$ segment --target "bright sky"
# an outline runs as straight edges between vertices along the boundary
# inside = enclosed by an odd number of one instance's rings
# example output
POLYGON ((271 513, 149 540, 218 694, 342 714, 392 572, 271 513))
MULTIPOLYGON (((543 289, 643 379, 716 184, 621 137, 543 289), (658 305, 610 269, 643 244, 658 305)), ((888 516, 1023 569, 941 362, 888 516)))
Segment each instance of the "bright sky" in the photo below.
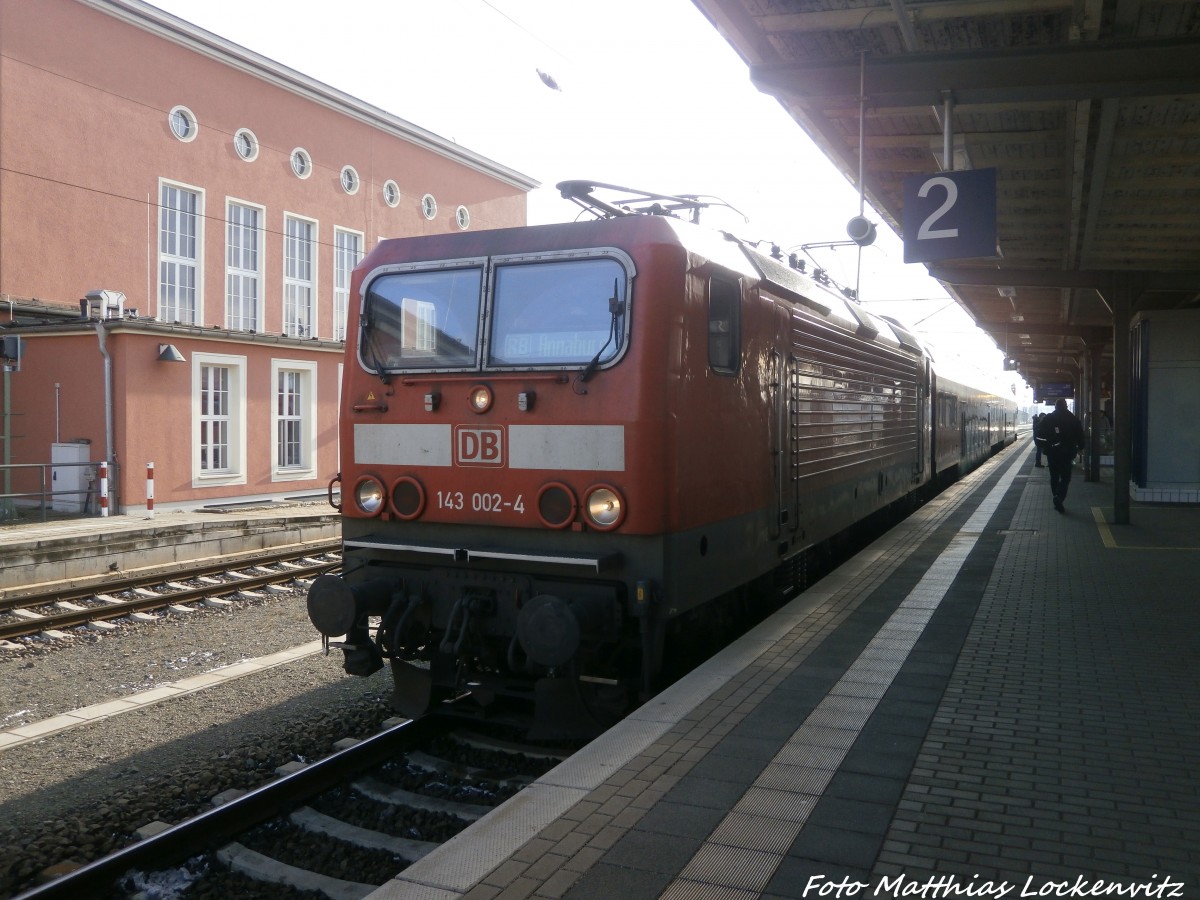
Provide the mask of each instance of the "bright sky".
MULTIPOLYGON (((859 195, 773 99, 752 87, 745 64, 689 0, 161 0, 155 6, 542 182, 529 198, 530 223, 571 221, 580 210, 557 195, 556 182, 582 178, 663 193, 716 195, 742 213, 706 210, 701 222, 799 252, 799 245, 847 240, 846 223, 859 212, 859 195), (538 75, 548 73, 560 89, 550 89, 538 75)), ((1022 380, 1002 371, 1003 355, 919 264, 904 265, 900 239, 881 223, 879 240, 861 253, 853 246, 812 249, 812 259, 842 285, 859 287, 861 299, 871 312, 894 316, 928 339, 936 359, 979 371, 973 382, 1005 392, 1015 382, 1022 403, 1022 380)), ((881 222, 868 206, 866 216, 881 222)))

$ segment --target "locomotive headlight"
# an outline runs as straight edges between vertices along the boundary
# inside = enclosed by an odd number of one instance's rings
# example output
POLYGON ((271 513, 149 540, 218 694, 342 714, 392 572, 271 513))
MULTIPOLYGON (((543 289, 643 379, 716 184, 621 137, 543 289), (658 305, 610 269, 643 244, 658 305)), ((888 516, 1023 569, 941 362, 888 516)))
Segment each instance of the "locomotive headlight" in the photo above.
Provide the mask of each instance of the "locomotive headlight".
POLYGON ((470 390, 469 403, 473 412, 480 414, 484 413, 491 407, 493 400, 491 389, 484 385, 477 385, 470 390))
POLYGON ((625 513, 625 504, 623 499, 615 489, 605 485, 597 485, 588 491, 586 495, 586 516, 590 523, 599 530, 608 530, 616 527, 623 520, 625 513))
POLYGON ((355 487, 355 499, 360 509, 365 513, 372 516, 377 515, 383 508, 385 501, 385 493, 382 483, 370 476, 365 476, 358 481, 355 487))

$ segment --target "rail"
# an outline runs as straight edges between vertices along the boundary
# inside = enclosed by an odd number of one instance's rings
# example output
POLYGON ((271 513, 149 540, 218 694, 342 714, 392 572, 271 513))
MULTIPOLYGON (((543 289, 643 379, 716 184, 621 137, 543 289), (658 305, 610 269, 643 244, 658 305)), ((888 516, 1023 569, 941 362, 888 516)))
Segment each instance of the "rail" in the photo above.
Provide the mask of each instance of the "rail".
POLYGON ((19 895, 20 900, 59 898, 70 900, 81 896, 104 896, 122 875, 132 869, 150 869, 180 863, 202 850, 216 847, 256 824, 301 804, 304 799, 344 783, 349 772, 361 771, 385 762, 446 728, 446 722, 427 717, 402 723, 306 767, 253 790, 244 796, 89 864, 74 872, 19 895))
POLYGON ((65 591, 57 589, 45 593, 0 597, 0 614, 15 616, 11 621, 0 621, 0 640, 8 640, 52 629, 63 629, 125 616, 135 612, 141 612, 254 590, 279 581, 313 577, 339 568, 341 559, 323 560, 309 558, 321 554, 331 554, 341 549, 337 542, 325 542, 306 548, 285 550, 254 561, 245 561, 235 565, 207 564, 176 571, 172 576, 144 575, 121 578, 65 591), (192 587, 179 583, 176 579, 190 580, 223 572, 239 572, 235 580, 192 587), (134 593, 133 599, 119 599, 102 592, 134 593), (284 571, 267 571, 265 566, 281 563, 289 567, 284 571), (81 606, 74 601, 92 600, 95 605, 81 606), (166 587, 164 592, 150 590, 151 586, 166 587), (248 575, 240 570, 254 571, 248 575))

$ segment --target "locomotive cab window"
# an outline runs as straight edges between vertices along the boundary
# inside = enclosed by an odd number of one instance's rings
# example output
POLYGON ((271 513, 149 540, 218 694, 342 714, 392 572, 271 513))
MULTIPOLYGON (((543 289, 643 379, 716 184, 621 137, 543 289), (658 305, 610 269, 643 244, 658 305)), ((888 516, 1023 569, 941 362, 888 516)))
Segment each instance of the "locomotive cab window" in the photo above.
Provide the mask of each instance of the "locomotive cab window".
POLYGON ((737 373, 740 363, 740 287, 738 282, 727 278, 714 277, 709 280, 708 329, 708 353, 710 367, 717 372, 729 374, 737 373))
POLYGON ((477 347, 482 285, 482 268, 472 267, 429 271, 408 271, 383 274, 372 281, 366 293, 361 324, 360 350, 363 367, 381 374, 388 370, 473 368, 477 363, 477 347))
POLYGON ((625 349, 627 324, 626 269, 614 258, 591 258, 497 264, 494 276, 492 326, 487 357, 488 367, 567 366, 605 365, 615 361, 625 349))

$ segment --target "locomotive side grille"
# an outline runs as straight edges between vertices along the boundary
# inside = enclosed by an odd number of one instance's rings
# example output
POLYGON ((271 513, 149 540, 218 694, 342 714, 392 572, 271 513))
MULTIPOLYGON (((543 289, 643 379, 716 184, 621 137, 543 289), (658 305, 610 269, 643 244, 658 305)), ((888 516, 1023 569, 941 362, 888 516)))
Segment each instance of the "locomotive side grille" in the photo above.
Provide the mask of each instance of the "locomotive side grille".
POLYGON ((798 511, 800 507, 800 487, 801 475, 800 452, 802 437, 802 429, 801 412, 803 404, 803 388, 798 358, 793 355, 788 360, 787 384, 788 388, 788 422, 790 453, 790 473, 795 495, 795 506, 798 511))
POLYGON ((819 320, 799 317, 791 335, 794 360, 788 386, 792 458, 791 475, 797 481, 857 465, 875 467, 899 462, 914 463, 917 454, 918 356, 838 330, 819 320))

